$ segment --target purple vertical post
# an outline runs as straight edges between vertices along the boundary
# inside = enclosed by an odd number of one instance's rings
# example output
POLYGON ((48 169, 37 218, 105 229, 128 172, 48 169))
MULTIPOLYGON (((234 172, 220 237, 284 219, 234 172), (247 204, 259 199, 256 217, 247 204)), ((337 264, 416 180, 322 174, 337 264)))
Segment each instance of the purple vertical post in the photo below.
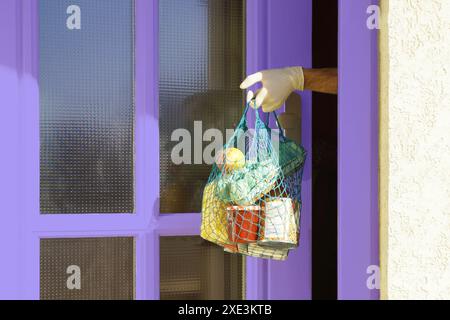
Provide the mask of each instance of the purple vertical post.
POLYGON ((145 260, 145 276, 146 282, 142 284, 146 293, 141 298, 152 300, 159 299, 159 235, 154 231, 159 215, 159 181, 160 177, 159 158, 159 88, 159 6, 159 1, 155 0, 150 1, 140 0, 136 3, 136 14, 137 28, 140 32, 141 41, 137 41, 136 48, 138 71, 137 80, 141 84, 140 89, 143 109, 142 107, 140 116, 145 128, 145 141, 143 145, 145 149, 144 174, 147 182, 146 186, 142 191, 144 195, 144 200, 148 206, 145 210, 145 225, 147 230, 145 252, 141 253, 145 260))
MULTIPOLYGON (((266 26, 267 14, 267 0, 247 0, 247 17, 246 21, 247 31, 246 41, 247 53, 247 66, 246 70, 247 74, 251 74, 263 69, 267 68, 267 30, 266 26)), ((260 300, 267 299, 267 261, 250 257, 246 257, 246 298, 249 300, 260 300)), ((248 120, 251 124, 254 120, 254 113, 249 111, 248 120)))
MULTIPOLYGON (((247 0, 247 73, 250 74, 264 69, 291 66, 299 66, 310 67, 312 62, 312 0, 280 0, 276 1, 266 0, 247 0)), ((302 218, 301 245, 299 249, 291 253, 287 262, 277 262, 251 258, 247 258, 247 299, 311 299, 311 167, 311 156, 309 156, 306 164, 302 191, 303 203, 302 218)), ((304 147, 311 153, 311 93, 302 92, 302 134, 304 147)))
MULTIPOLYGON (((311 92, 301 92, 302 102, 302 144, 308 152, 308 156, 303 177, 302 190, 302 202, 300 247, 290 253, 287 262, 268 261, 268 299, 311 299, 312 295, 311 284, 311 264, 312 260, 311 256, 312 200, 311 172, 312 168, 312 97, 311 92)), ((312 0, 278 0, 276 1, 269 1, 267 26, 268 32, 267 61, 269 69, 289 66, 296 66, 311 67, 312 63, 312 0)))
POLYGON ((339 118, 338 191, 338 295, 339 299, 379 299, 379 291, 369 289, 366 283, 368 277, 367 268, 372 265, 379 266, 378 239, 379 222, 378 217, 378 104, 378 82, 377 69, 378 63, 377 30, 369 30, 366 22, 369 17, 367 10, 370 5, 375 5, 379 2, 375 0, 361 0, 355 1, 341 0, 339 8, 339 118))
POLYGON ((19 93, 21 73, 21 50, 20 35, 21 29, 19 16, 20 12, 19 1, 13 0, 5 0, 0 2, 0 39, 2 46, 0 53, 0 147, 2 151, 0 166, 0 175, 1 179, 0 190, 0 200, 2 208, 0 212, 0 249, 2 262, 0 266, 0 299, 20 299, 20 274, 19 270, 20 262, 20 253, 18 249, 20 241, 20 219, 19 202, 20 184, 17 178, 19 174, 19 148, 20 144, 19 123, 19 93))

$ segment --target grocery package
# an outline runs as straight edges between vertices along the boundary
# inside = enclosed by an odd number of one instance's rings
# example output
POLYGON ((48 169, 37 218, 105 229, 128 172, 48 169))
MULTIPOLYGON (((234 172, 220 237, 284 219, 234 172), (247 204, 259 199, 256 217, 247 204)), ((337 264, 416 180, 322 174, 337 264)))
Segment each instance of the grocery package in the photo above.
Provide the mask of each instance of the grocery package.
POLYGON ((259 112, 255 110, 255 124, 253 128, 248 128, 247 115, 250 109, 248 104, 233 135, 221 151, 217 153, 215 163, 203 193, 201 238, 223 247, 226 252, 235 253, 261 258, 286 261, 289 251, 298 247, 300 234, 301 190, 302 175, 306 157, 306 151, 294 142, 286 138, 275 113, 273 113, 279 130, 274 130, 261 120, 259 112))
POLYGON ((203 195, 202 210, 202 214, 201 237, 206 240, 219 245, 224 245, 229 243, 228 233, 226 223, 227 218, 226 203, 220 201, 220 200, 216 195, 216 183, 212 182, 205 187, 203 195))

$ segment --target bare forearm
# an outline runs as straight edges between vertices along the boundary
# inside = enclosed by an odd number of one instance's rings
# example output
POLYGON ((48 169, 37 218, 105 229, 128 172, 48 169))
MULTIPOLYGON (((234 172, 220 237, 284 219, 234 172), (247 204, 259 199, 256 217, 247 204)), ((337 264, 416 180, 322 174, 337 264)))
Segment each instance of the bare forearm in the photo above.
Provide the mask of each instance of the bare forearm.
POLYGON ((338 72, 336 68, 310 69, 303 68, 304 76, 304 84, 305 90, 310 90, 316 92, 334 94, 338 94, 338 72))

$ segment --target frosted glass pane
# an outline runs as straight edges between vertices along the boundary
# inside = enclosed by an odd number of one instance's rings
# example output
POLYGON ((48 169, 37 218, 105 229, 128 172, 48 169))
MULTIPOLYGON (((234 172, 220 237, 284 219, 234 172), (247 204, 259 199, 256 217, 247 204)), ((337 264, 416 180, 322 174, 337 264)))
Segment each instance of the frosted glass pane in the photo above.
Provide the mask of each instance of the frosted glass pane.
MULTIPOLYGON (((205 164, 200 158, 200 163, 194 159, 193 152, 189 164, 175 165, 171 158, 172 148, 179 143, 170 140, 175 129, 186 129, 191 133, 193 151, 194 131, 194 121, 201 121, 200 142, 203 133, 212 127, 221 130, 225 137, 225 128, 232 129, 242 113, 243 107, 243 93, 238 87, 243 78, 245 69, 245 0, 165 0, 159 2, 160 46, 160 85, 159 89, 160 111, 160 209, 162 213, 187 213, 200 212, 202 192, 212 166, 205 164)), ((210 142, 204 142, 203 147, 207 146, 210 142)))
POLYGON ((133 213, 134 205, 134 0, 39 0, 39 39, 40 133, 41 148, 40 171, 40 182, 41 214, 101 213, 133 213))
POLYGON ((190 236, 184 237, 160 237, 160 299, 165 300, 205 300, 210 299, 229 300, 244 299, 244 288, 245 284, 244 277, 244 257, 237 255, 224 253, 223 249, 203 240, 200 237, 190 236))
POLYGON ((135 278, 134 237, 119 237, 115 238, 88 238, 40 239, 40 299, 45 300, 95 300, 99 299, 112 300, 130 300, 134 298, 135 278))

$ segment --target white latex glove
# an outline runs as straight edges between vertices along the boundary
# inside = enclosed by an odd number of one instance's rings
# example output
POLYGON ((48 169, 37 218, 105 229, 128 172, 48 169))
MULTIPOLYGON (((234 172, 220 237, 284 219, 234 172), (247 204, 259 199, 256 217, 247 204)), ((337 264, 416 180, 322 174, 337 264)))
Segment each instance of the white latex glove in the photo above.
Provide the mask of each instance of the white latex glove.
POLYGON ((246 89, 260 82, 262 83, 262 88, 256 93, 256 108, 262 107, 264 112, 271 112, 280 108, 293 91, 297 90, 302 91, 304 90, 304 76, 302 67, 289 67, 289 68, 265 70, 254 74, 247 77, 241 85, 240 89, 246 89))

